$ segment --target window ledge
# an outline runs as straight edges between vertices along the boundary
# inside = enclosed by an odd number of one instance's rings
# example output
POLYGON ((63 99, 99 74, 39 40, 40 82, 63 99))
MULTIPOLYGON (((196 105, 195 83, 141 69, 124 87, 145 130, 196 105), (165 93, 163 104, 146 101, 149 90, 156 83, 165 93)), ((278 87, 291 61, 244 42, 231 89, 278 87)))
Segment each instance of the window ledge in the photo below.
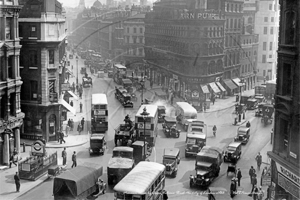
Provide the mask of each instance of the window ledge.
POLYGON ((29 69, 38 69, 38 67, 29 67, 29 69))
POLYGON ((277 98, 282 99, 288 101, 292 102, 290 101, 292 101, 292 97, 290 96, 276 95, 277 98))
POLYGON ((37 40, 39 38, 35 37, 28 37, 28 39, 36 39, 37 40))
POLYGON ((25 67, 23 66, 19 66, 20 69, 23 69, 25 67))

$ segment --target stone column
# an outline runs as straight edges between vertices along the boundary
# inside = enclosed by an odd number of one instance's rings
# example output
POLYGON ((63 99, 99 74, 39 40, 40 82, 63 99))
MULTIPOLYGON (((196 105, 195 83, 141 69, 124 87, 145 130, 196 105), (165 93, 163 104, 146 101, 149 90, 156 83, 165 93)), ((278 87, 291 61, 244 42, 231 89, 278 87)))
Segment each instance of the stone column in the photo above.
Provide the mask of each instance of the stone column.
POLYGON ((17 152, 20 152, 20 129, 19 128, 15 128, 14 131, 15 147, 17 150, 17 152))
POLYGON ((3 144, 3 163, 8 165, 9 163, 9 144, 10 146, 9 141, 9 134, 3 134, 4 143, 3 144))

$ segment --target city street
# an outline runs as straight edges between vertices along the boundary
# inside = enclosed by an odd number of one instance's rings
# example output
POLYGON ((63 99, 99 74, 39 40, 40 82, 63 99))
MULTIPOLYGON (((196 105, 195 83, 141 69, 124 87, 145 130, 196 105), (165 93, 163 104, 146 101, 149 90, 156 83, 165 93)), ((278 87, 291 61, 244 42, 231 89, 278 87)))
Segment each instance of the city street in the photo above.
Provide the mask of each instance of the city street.
MULTIPOLYGON (((109 130, 106 136, 107 144, 108 148, 103 156, 90 156, 88 151, 89 143, 76 147, 67 148, 68 158, 68 163, 67 168, 71 167, 71 156, 73 151, 77 152, 78 165, 90 163, 96 163, 103 166, 104 172, 103 179, 107 182, 107 164, 112 154, 112 150, 114 147, 114 130, 119 123, 123 123, 124 118, 128 113, 132 120, 133 120, 141 101, 136 102, 133 108, 125 108, 114 98, 114 89, 116 85, 111 78, 97 78, 93 76, 94 83, 92 88, 85 88, 83 94, 85 117, 86 115, 89 128, 90 116, 91 93, 106 93, 108 98, 109 124, 109 130)), ((202 192, 200 189, 190 189, 189 184, 189 176, 194 175, 195 159, 191 158, 185 159, 184 154, 186 132, 181 132, 180 138, 166 138, 162 130, 161 124, 159 124, 158 138, 154 149, 150 158, 151 161, 162 163, 163 149, 175 147, 180 149, 181 153, 181 160, 178 173, 176 178, 166 178, 165 188, 169 193, 170 199, 180 199, 184 197, 192 199, 202 192)), ((260 118, 254 117, 254 111, 248 111, 246 115, 246 120, 251 120, 251 134, 249 144, 242 146, 242 156, 237 165, 241 170, 243 176, 239 190, 248 193, 251 189, 248 172, 251 165, 256 167, 255 158, 256 154, 264 148, 270 139, 270 132, 272 125, 265 126, 260 122, 260 118)), ((207 145, 214 146, 224 149, 233 139, 236 134, 237 126, 232 125, 235 116, 232 107, 220 111, 207 113, 199 113, 198 119, 204 120, 208 126, 207 141, 207 145), (212 125, 217 125, 218 129, 216 138, 212 136, 212 125)), ((52 199, 53 178, 51 178, 17 199, 52 199), (40 191, 44 191, 42 194, 40 191)), ((219 177, 213 182, 211 186, 223 187, 229 190, 230 181, 233 175, 229 174, 228 178, 226 172, 228 164, 223 162, 219 177)), ((113 191, 110 187, 105 195, 98 197, 98 199, 113 199, 113 191)), ((234 199, 252 199, 246 194, 240 194, 234 199)), ((60 156, 62 149, 48 149, 49 153, 57 151, 60 156)), ((59 157, 59 164, 62 158, 59 157)), ((79 65, 83 62, 79 60, 79 65)), ((260 177, 260 173, 257 175, 260 177)))

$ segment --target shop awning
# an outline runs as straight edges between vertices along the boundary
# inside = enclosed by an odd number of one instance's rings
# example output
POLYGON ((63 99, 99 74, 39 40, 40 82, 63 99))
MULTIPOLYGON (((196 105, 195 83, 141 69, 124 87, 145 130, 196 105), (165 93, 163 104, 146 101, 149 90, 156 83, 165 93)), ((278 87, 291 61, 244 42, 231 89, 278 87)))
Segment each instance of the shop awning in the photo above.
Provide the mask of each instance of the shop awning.
POLYGON ((223 79, 224 84, 230 89, 232 90, 237 88, 237 85, 232 82, 233 81, 229 79, 225 79, 224 81, 223 79))
POLYGON ((226 89, 222 86, 220 82, 215 82, 216 84, 222 92, 226 92, 226 89))
POLYGON ((205 94, 209 94, 210 93, 207 86, 205 85, 200 85, 203 93, 205 94))
POLYGON ((241 83, 241 80, 239 78, 235 78, 231 80, 238 86, 242 86, 246 83, 241 83))
POLYGON ((66 73, 69 73, 73 78, 74 76, 74 75, 68 68, 64 68, 66 69, 66 73))
POLYGON ((69 94, 73 97, 74 97, 75 100, 78 100, 78 96, 71 91, 68 91, 69 94))
POLYGON ((216 94, 221 92, 218 87, 215 83, 216 82, 211 82, 213 83, 209 83, 210 88, 212 89, 215 94, 216 92, 216 94))
POLYGON ((59 101, 59 103, 65 107, 67 109, 73 114, 76 115, 76 109, 74 108, 63 99, 61 98, 59 101))

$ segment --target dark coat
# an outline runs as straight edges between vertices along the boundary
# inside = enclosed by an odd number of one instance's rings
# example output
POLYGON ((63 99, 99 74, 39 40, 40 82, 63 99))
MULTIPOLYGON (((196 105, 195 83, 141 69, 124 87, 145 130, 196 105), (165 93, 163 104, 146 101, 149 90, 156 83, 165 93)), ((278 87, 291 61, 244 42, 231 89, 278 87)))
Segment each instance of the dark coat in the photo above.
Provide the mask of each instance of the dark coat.
POLYGON ((238 170, 237 174, 237 178, 240 178, 238 179, 242 178, 242 175, 240 170, 238 170))
POLYGON ((15 174, 14 177, 15 182, 17 183, 21 182, 20 181, 19 175, 15 174))
POLYGON ((77 158, 75 157, 77 157, 76 154, 73 154, 72 157, 72 161, 76 161, 77 158))

